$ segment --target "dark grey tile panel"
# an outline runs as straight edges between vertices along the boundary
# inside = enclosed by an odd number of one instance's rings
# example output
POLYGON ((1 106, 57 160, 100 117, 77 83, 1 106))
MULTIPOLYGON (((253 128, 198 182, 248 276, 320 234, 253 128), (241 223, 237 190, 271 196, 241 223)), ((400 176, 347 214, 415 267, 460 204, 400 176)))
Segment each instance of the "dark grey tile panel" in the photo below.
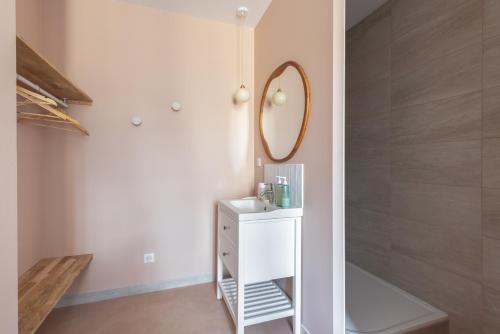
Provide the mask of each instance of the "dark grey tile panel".
POLYGON ((348 170, 351 166, 382 167, 390 167, 391 160, 390 157, 390 145, 386 144, 374 145, 368 141, 363 141, 349 142, 346 142, 346 167, 348 170))
POLYGON ((384 213, 389 212, 390 208, 390 167, 372 167, 356 166, 354 165, 349 168, 346 173, 346 203, 347 205, 379 212, 384 213))
POLYGON ((484 87, 487 88, 498 86, 500 85, 500 35, 495 37, 484 41, 484 87))
POLYGON ((393 275, 392 281, 398 286, 448 313, 450 318, 450 333, 455 334, 466 334, 479 333, 481 326, 482 289, 480 283, 478 283, 428 264, 403 255, 393 250, 391 257, 391 269, 393 275))
POLYGON ((428 224, 443 224, 443 226, 453 226, 464 233, 468 233, 472 230, 474 226, 479 226, 481 219, 481 188, 448 186, 427 184, 391 182, 391 216, 409 220, 422 222, 428 224))
POLYGON ((482 76, 481 72, 482 64, 482 56, 481 43, 469 47, 458 51, 448 56, 437 59, 430 62, 413 72, 398 78, 392 77, 391 84, 391 92, 392 97, 391 102, 392 108, 415 105, 437 100, 454 97, 464 94, 480 91, 482 83, 482 76))
POLYGON ((477 282, 481 282, 481 266, 482 246, 481 221, 476 221, 466 222, 466 224, 459 225, 454 221, 431 220, 425 222, 413 221, 400 218, 391 218, 392 228, 392 249, 402 254, 431 264, 441 269, 446 270, 461 275, 477 282))
MULTIPOLYGON (((393 33, 400 37, 392 41, 392 73, 394 77, 399 77, 427 65, 432 60, 449 55, 457 51, 468 47, 475 46, 482 41, 482 4, 480 0, 462 1, 455 1, 458 6, 445 8, 437 4, 443 0, 434 1, 435 6, 432 10, 430 17, 422 17, 420 21, 411 30, 406 33, 401 35, 397 30, 393 33)), ((403 6, 396 6, 394 16, 399 17, 398 12, 403 11, 403 6)))
POLYGON ((391 50, 389 45, 381 47, 375 51, 357 59, 346 58, 346 82, 346 88, 349 90, 355 87, 368 85, 374 81, 386 78, 386 79, 390 77, 391 55, 391 50))
POLYGON ((391 32, 390 7, 379 8, 375 13, 359 24, 349 30, 346 35, 346 57, 350 59, 358 59, 372 53, 389 44, 391 40, 391 32))
POLYGON ((499 291, 485 287, 483 290, 483 321, 482 334, 498 334, 500 327, 500 291, 499 291))
POLYGON ((489 188, 500 188, 500 138, 496 138, 492 139, 483 139, 483 186, 489 188))
POLYGON ((483 240, 483 282, 485 286, 495 289, 500 291, 500 240, 484 237, 483 240))
POLYGON ((475 5, 483 0, 398 0, 393 2, 392 11, 392 33, 393 39, 397 39, 415 30, 420 30, 427 25, 446 21, 449 17, 454 15, 465 8, 475 5))
MULTIPOLYGON (((483 137, 488 138, 495 138, 500 137, 500 86, 484 89, 483 94, 483 137)), ((500 63, 500 57, 499 60, 500 63)))
POLYGON ((482 218, 483 230, 483 235, 488 237, 500 239, 500 189, 487 188, 483 188, 482 206, 483 214, 482 218))
POLYGON ((391 223, 388 215, 372 211, 346 206, 346 230, 347 256, 348 260, 369 271, 377 275, 386 275, 390 261, 391 231, 391 223))
POLYGON ((473 141, 430 143, 422 144, 392 146, 391 154, 391 180, 399 182, 406 182, 427 183, 457 186, 470 186, 481 187, 481 140, 475 140, 473 141))
POLYGON ((392 110, 391 115, 391 142, 394 144, 412 144, 436 142, 451 141, 477 140, 481 138, 481 92, 475 92, 450 98, 417 105, 392 110))
POLYGON ((484 39, 488 39, 495 36, 500 35, 500 1, 496 0, 484 0, 484 39))
POLYGON ((354 89, 347 92, 346 97, 346 140, 351 141, 363 141, 367 142, 371 145, 388 144, 390 133, 390 86, 388 78, 377 81, 372 84, 354 89))

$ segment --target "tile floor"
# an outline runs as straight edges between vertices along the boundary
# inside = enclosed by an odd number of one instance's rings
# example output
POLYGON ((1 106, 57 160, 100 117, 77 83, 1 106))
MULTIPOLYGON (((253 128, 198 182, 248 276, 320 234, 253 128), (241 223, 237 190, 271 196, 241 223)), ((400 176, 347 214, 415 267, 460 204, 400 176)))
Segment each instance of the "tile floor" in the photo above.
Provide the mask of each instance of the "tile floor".
MULTIPOLYGON (((177 334, 234 334, 235 330, 230 316, 223 302, 216 299, 214 283, 199 285, 128 297, 88 304, 57 309, 52 312, 36 334, 177 334)), ((292 330, 287 320, 284 319, 248 327, 244 334, 291 334, 292 330)))

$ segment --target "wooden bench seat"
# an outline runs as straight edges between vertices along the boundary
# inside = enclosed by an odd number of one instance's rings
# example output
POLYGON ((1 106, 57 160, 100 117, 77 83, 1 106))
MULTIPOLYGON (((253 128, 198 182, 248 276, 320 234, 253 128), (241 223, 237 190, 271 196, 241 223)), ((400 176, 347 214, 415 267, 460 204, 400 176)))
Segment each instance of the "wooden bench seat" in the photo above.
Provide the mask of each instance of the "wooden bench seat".
POLYGON ((18 290, 18 297, 19 317, 18 324, 19 334, 30 334, 35 333, 38 328, 75 280, 88 265, 93 258, 92 253, 87 255, 69 256, 56 258, 42 259, 34 266, 19 277, 18 290))

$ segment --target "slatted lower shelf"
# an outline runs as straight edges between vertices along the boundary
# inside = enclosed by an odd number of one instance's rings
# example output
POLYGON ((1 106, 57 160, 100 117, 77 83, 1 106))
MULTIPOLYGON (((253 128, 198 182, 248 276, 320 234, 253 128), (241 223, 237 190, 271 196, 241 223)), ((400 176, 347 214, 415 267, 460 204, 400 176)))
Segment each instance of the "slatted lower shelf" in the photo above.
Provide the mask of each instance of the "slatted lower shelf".
MULTIPOLYGON (((292 303, 288 297, 279 287, 274 281, 267 281, 265 282, 245 285, 244 316, 245 318, 244 325, 246 326, 282 318, 295 315, 292 303)), ((237 306, 237 286, 235 280, 231 278, 223 280, 219 283, 224 299, 230 310, 232 317, 236 322, 237 306)))

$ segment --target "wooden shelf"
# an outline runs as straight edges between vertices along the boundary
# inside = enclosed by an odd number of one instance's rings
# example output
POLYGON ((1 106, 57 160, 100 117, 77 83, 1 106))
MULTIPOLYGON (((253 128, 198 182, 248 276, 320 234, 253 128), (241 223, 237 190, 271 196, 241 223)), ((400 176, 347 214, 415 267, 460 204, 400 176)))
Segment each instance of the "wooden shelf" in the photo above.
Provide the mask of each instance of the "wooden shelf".
POLYGON ((92 254, 85 255, 70 256, 40 260, 36 265, 19 277, 18 292, 18 298, 19 318, 18 322, 19 334, 34 334, 41 324, 75 280, 89 264, 93 258, 92 254))
POLYGON ((17 50, 17 80, 18 78, 17 94, 22 100, 18 101, 18 106, 21 107, 29 104, 38 105, 45 113, 38 113, 18 111, 18 122, 29 122, 33 125, 73 132, 78 132, 88 136, 89 132, 77 120, 72 118, 61 106, 68 107, 68 104, 82 104, 89 105, 93 102, 90 97, 72 83, 42 56, 25 42, 21 37, 17 36, 16 48, 17 50))
MULTIPOLYGON (((284 293, 274 281, 267 281, 260 283, 245 285, 245 298, 244 314, 245 316, 244 325, 248 326, 295 315, 292 303, 288 296, 284 293)), ((233 278, 222 280, 219 284, 223 297, 230 311, 231 315, 236 322, 235 316, 237 305, 237 284, 233 278)))
POLYGON ((60 99, 67 99, 67 103, 91 105, 93 101, 89 96, 71 82, 60 72, 53 66, 40 54, 32 48, 19 36, 17 36, 16 46, 17 54, 17 73, 37 85, 49 92, 60 99))

